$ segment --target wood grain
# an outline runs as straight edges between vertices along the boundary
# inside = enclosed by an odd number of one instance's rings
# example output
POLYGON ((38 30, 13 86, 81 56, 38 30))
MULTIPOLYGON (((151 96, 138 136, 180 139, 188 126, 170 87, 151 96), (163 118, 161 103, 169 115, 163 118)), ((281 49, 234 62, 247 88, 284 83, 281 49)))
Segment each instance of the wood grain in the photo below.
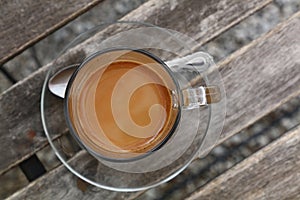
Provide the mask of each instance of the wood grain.
POLYGON ((0 10, 0 65, 21 52, 31 45, 45 37, 54 31, 88 10, 97 4, 103 0, 92 0, 88 1, 82 0, 69 1, 49 0, 25 0, 21 1, 17 0, 2 0, 0 10))
POLYGON ((144 6, 133 11, 123 18, 123 20, 142 21, 183 33, 196 40, 198 43, 194 45, 195 49, 212 39, 252 14, 258 10, 272 2, 272 0, 246 0, 242 1, 238 0, 193 0, 159 0, 153 1, 145 2, 144 6))
MULTIPOLYGON (((31 155, 47 144, 41 124, 39 107, 40 101, 40 93, 47 69, 51 66, 51 63, 37 71, 30 76, 16 84, 0 96, 0 133, 1 149, 6 151, 7 153, 0 157, 0 174, 1 174, 31 155), (28 132, 36 132, 36 137, 32 138, 28 138, 28 132)), ((221 3, 218 1, 212 1, 212 4, 208 4, 204 6, 205 2, 196 0, 191 1, 185 0, 180 2, 180 5, 172 6, 169 1, 151 0, 123 18, 122 20, 134 20, 151 22, 155 22, 159 25, 165 25, 164 20, 167 20, 174 15, 182 15, 176 20, 168 21, 168 27, 187 34, 200 34, 204 36, 198 40, 199 44, 203 41, 208 41, 211 36, 212 31, 224 30, 229 27, 228 20, 230 18, 230 25, 237 23, 242 19, 247 16, 266 5, 271 0, 266 0, 262 1, 258 0, 230 0, 226 0, 227 4, 221 3), (208 24, 215 24, 213 29, 209 28, 203 30, 199 24, 204 20, 208 24), (181 8, 188 4, 189 15, 180 13, 187 10, 181 8), (196 25, 194 26, 181 26, 187 21, 196 25), (234 5, 235 11, 226 5, 234 5), (190 16, 194 16, 192 22, 190 16), (208 11, 210 7, 213 11, 208 11), (221 13, 223 17, 219 17, 221 13), (215 19, 219 19, 217 23, 215 19)), ((67 56, 66 61, 71 63, 77 56, 75 54, 67 56)), ((58 133, 64 132, 63 127, 56 127, 58 133)), ((55 115, 55 105, 52 109, 55 115)))
POLYGON ((300 125, 277 140, 251 156, 224 173, 202 188, 191 195, 187 200, 198 199, 212 199, 243 199, 247 200, 260 199, 270 199, 274 200, 289 199, 300 199, 300 125))
MULTIPOLYGON (((113 192, 106 190, 97 188, 90 185, 81 180, 71 173, 62 165, 61 165, 36 181, 33 182, 26 187, 10 196, 8 199, 12 200, 25 199, 38 200, 43 199, 47 200, 56 199, 71 199, 69 200, 76 199, 127 199, 133 193, 127 193, 113 192)), ((80 165, 79 161, 83 159, 87 156, 85 152, 81 152, 75 157, 70 160, 71 165, 80 165)))
POLYGON ((225 124, 219 143, 248 126, 252 124, 258 119, 262 117, 293 97, 300 94, 300 44, 300 15, 300 11, 289 19, 275 28, 267 34, 251 43, 229 57, 225 61, 220 64, 220 71, 222 75, 226 90, 227 98, 227 112, 225 124))

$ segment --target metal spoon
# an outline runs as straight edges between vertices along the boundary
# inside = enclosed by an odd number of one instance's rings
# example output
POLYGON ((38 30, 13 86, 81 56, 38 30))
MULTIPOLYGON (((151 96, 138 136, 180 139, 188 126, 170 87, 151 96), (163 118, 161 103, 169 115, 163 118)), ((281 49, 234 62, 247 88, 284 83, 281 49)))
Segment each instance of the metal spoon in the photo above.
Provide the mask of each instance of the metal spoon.
POLYGON ((55 95, 59 97, 64 98, 65 97, 65 93, 67 86, 68 83, 72 75, 80 64, 74 64, 63 68, 57 72, 49 79, 48 86, 49 90, 55 95))

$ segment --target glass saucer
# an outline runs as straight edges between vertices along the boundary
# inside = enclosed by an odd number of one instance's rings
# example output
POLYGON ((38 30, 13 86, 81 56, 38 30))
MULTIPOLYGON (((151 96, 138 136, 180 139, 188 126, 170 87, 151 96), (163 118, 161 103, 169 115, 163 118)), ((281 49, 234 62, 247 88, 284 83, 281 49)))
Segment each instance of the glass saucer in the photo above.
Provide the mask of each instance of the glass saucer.
POLYGON ((41 96, 41 112, 43 127, 47 138, 52 148, 59 159, 71 172, 88 183, 101 188, 114 191, 127 192, 139 191, 151 188, 168 181, 184 170, 195 158, 202 158, 212 149, 221 133, 224 124, 226 99, 223 83, 217 67, 213 62, 211 57, 205 53, 196 53, 197 57, 193 56, 192 48, 197 42, 187 36, 175 31, 154 26, 150 24, 135 22, 117 22, 102 24, 83 33, 70 42, 61 52, 49 67, 44 83, 41 96), (198 85, 189 83, 180 78, 180 74, 186 73, 203 85, 215 85, 220 88, 222 100, 217 103, 191 110, 182 110, 182 119, 176 131, 168 141, 159 149, 140 159, 126 162, 112 162, 95 157, 77 143, 69 132, 64 113, 64 100, 51 93, 48 88, 48 81, 56 72, 71 65, 78 65, 87 57, 98 51, 124 46, 128 48, 141 49, 150 52, 163 60, 171 68, 176 69, 181 62, 186 64, 192 60, 196 65, 177 72, 180 83, 193 87, 198 85))

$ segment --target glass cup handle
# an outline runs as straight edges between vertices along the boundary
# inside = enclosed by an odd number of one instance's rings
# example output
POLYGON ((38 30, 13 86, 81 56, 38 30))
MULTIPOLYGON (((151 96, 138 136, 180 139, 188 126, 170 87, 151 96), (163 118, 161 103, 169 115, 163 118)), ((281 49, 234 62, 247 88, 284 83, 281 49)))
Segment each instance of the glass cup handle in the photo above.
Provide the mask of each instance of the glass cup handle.
POLYGON ((183 98, 183 109, 192 109, 200 107, 198 106, 203 106, 214 103, 218 103, 221 99, 221 93, 219 87, 215 86, 200 86, 200 87, 184 89, 182 90, 183 98))

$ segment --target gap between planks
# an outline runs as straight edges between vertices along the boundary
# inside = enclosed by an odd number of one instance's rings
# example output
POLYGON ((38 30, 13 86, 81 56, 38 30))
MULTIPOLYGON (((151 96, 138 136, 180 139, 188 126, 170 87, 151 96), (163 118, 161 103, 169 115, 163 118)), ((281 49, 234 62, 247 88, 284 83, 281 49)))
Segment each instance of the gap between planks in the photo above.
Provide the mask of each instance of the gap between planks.
POLYGON ((275 200, 288 199, 300 199, 300 124, 298 126, 286 133, 286 134, 270 144, 252 155, 207 184, 202 188, 192 194, 187 200, 206 199, 243 199, 247 200, 258 199, 271 199, 275 200))
POLYGON ((21 2, 14 0, 10 1, 4 2, 0 8, 0 18, 4 19, 0 21, 0 39, 2 44, 0 48, 0 65, 4 63, 35 43, 53 32, 93 7, 104 0, 94 0, 86 1, 82 0, 70 1, 67 5, 63 2, 55 0, 49 0, 45 1, 41 0, 34 1, 30 0, 25 0, 21 2))

